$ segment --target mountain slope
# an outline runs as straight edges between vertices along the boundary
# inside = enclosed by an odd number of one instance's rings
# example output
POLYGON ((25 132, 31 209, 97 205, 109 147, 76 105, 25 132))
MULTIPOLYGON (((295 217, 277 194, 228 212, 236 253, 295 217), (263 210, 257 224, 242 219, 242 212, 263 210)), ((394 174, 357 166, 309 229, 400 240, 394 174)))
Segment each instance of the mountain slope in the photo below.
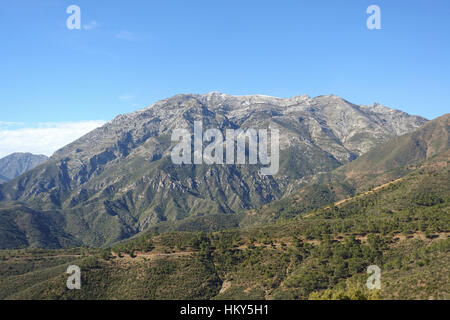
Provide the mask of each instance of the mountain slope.
POLYGON ((179 95, 159 102, 145 109, 117 118, 58 151, 45 164, 0 187, 0 200, 25 202, 32 210, 53 210, 70 219, 76 219, 75 227, 68 224, 64 230, 86 244, 98 245, 124 239, 160 223, 171 223, 211 214, 228 214, 260 206, 280 198, 311 180, 314 175, 334 169, 393 137, 413 130, 425 123, 425 119, 380 106, 357 106, 335 96, 324 96, 313 98, 302 96, 286 99, 263 96, 251 96, 237 97, 215 93, 203 95, 179 95), (191 128, 195 120, 202 120, 204 128, 217 128, 223 132, 226 128, 276 128, 280 130, 280 170, 277 176, 262 176, 258 174, 259 165, 216 166, 196 165, 174 165, 170 158, 171 143, 170 136, 175 128, 191 128))
MULTIPOLYGON (((376 176, 384 176, 382 174, 396 169, 419 163, 450 149, 450 142, 449 138, 450 126, 450 114, 447 114, 427 123, 419 129, 407 135, 395 138, 382 146, 368 152, 352 163, 343 166, 335 171, 335 180, 344 178, 352 182, 359 187, 367 187, 369 178, 376 176)), ((379 184, 383 181, 379 177, 374 181, 369 182, 379 184)))
POLYGON ((66 224, 65 218, 55 211, 35 211, 22 204, 14 203, 5 203, 0 209, 0 249, 36 247, 47 248, 66 248, 82 244, 74 238, 63 231, 66 224))
POLYGON ((29 153, 14 153, 1 159, 0 160, 0 183, 6 182, 11 180, 32 169, 46 161, 48 157, 44 155, 36 155, 29 153))
POLYGON ((293 217, 342 199, 367 191, 374 187, 388 183, 393 180, 400 179, 418 168, 425 162, 433 160, 432 163, 448 165, 450 148, 449 133, 450 113, 428 122, 416 131, 393 139, 387 143, 383 144, 364 154, 359 158, 328 173, 320 174, 313 178, 310 184, 301 188, 286 198, 276 201, 250 212, 243 220, 242 225, 272 221, 281 218, 293 217))
POLYGON ((4 183, 9 181, 10 179, 4 176, 0 175, 0 184, 4 183))
POLYGON ((46 269, 40 265, 27 268, 30 263, 30 256, 54 255, 62 259, 70 252, 6 252, 0 264, 0 298, 15 299, 239 299, 449 299, 448 282, 450 241, 450 182, 448 163, 434 157, 428 160, 401 180, 345 202, 338 206, 324 207, 305 216, 256 227, 209 233, 174 232, 159 235, 148 234, 114 247, 112 251, 90 252, 71 258, 82 269, 83 281, 81 290, 67 290, 65 286, 67 278, 63 266, 67 266, 67 260, 61 260, 58 264, 49 261, 46 269), (371 265, 377 265, 381 270, 381 290, 370 291, 366 289, 367 269, 371 265))

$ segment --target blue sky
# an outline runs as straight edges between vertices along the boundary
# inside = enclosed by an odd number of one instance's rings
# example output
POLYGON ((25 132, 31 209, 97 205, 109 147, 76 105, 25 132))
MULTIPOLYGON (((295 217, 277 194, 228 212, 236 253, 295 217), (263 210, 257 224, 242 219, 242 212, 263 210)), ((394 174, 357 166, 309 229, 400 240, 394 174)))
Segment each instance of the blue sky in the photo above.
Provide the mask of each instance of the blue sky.
POLYGON ((208 0, 173 1, 39 0, 17 0, 0 3, 0 111, 0 138, 7 139, 1 132, 33 128, 64 127, 68 123, 98 124, 97 120, 109 120, 121 113, 127 113, 149 105, 158 100, 180 93, 201 93, 216 91, 232 94, 262 94, 287 97, 303 94, 314 96, 333 93, 357 104, 378 103, 432 119, 449 111, 448 93, 450 86, 450 2, 446 0, 423 1, 337 0, 300 1, 208 0), (81 8, 81 30, 66 29, 66 8, 73 3, 81 8), (381 30, 367 30, 367 6, 375 4, 381 8, 381 30))

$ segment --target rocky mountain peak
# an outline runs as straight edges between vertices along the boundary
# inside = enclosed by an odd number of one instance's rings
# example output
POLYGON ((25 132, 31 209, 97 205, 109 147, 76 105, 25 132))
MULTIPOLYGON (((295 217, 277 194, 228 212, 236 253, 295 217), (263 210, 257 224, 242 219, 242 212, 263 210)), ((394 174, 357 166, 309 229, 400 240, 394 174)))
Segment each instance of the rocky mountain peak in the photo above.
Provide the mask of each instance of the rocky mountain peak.
POLYGON ((39 165, 48 159, 48 157, 44 155, 35 155, 31 153, 27 153, 17 152, 0 159, 0 183, 7 182, 32 169, 39 165))
POLYGON ((369 107, 353 104, 337 96, 331 95, 312 98, 305 95, 288 98, 280 98, 262 95, 235 96, 213 92, 204 94, 181 94, 159 101, 144 109, 128 114, 121 115, 56 152, 46 164, 28 172, 20 178, 0 187, 0 199, 27 202, 32 201, 41 209, 58 210, 64 215, 79 219, 79 224, 99 231, 97 239, 84 239, 88 243, 105 243, 126 237, 159 223, 182 220, 204 214, 217 213, 227 214, 262 205, 279 198, 312 179, 315 174, 332 170, 354 159, 378 145, 401 134, 413 131, 425 123, 426 119, 383 107, 369 107), (221 130, 242 128, 247 129, 277 128, 280 133, 280 170, 276 176, 263 177, 258 174, 260 168, 256 165, 238 166, 174 165, 169 157, 173 144, 170 140, 173 130, 179 128, 192 129, 194 121, 202 121, 204 129, 215 128, 221 130), (100 232, 106 222, 114 231, 107 234, 100 232))

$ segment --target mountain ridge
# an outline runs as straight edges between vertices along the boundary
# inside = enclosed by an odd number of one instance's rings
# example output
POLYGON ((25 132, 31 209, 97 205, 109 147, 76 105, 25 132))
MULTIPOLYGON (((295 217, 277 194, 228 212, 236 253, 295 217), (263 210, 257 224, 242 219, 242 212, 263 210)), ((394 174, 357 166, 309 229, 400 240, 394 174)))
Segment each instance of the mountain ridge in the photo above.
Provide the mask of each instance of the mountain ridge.
POLYGON ((25 153, 17 152, 9 155, 0 159, 0 183, 9 181, 32 169, 46 161, 48 157, 44 155, 37 155, 30 153, 25 153))
POLYGON ((201 95, 179 95, 159 101, 151 106, 130 114, 122 115, 59 150, 44 164, 0 187, 0 200, 25 202, 35 210, 57 211, 64 217, 74 218, 79 241, 94 245, 104 244, 127 238, 161 222, 172 222, 216 213, 231 214, 260 206, 282 197, 311 180, 317 173, 330 171, 356 158, 365 152, 401 133, 413 131, 425 123, 426 119, 383 107, 360 107, 336 96, 321 96, 314 98, 299 96, 287 99, 264 96, 251 96, 237 97, 215 93, 201 95), (195 121, 202 121, 205 128, 217 128, 222 131, 228 128, 276 128, 280 130, 280 171, 277 176, 261 177, 257 174, 258 166, 176 166, 169 158, 171 146, 170 135, 175 128, 190 128, 195 121))

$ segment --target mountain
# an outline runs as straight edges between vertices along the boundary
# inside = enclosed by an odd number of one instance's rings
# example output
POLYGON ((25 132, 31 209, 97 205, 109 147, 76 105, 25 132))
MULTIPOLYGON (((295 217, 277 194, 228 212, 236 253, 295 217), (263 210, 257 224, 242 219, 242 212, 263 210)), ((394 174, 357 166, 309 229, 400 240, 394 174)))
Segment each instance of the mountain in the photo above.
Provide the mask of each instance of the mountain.
POLYGON ((8 179, 10 178, 5 177, 1 175, 0 176, 0 184, 4 183, 10 180, 8 179))
POLYGON ((371 106, 359 106, 333 95, 315 97, 302 96, 286 99, 264 96, 233 96, 216 93, 202 95, 179 95, 160 101, 145 109, 118 117, 58 151, 44 164, 0 187, 0 200, 19 202, 35 212, 56 212, 65 224, 63 230, 84 244, 93 245, 107 244, 130 237, 157 225, 176 224, 181 221, 208 220, 212 214, 233 217, 242 210, 255 208, 280 198, 309 183, 317 174, 335 169, 394 137, 413 131, 426 123, 425 119, 375 104, 371 106), (204 129, 217 128, 223 132, 227 129, 270 128, 280 130, 280 172, 274 176, 261 176, 258 165, 174 165, 169 155, 173 145, 170 140, 173 130, 179 128, 192 128, 196 120, 203 122, 204 129))
POLYGON ((48 157, 44 155, 36 155, 29 153, 14 153, 1 159, 0 160, 0 183, 7 182, 11 180, 32 169, 46 161, 48 157))
MULTIPOLYGON (((67 300, 100 299, 197 300, 218 299, 222 300, 281 299, 352 299, 449 300, 448 276, 450 261, 450 223, 448 215, 450 202, 450 180, 448 167, 449 149, 424 161, 403 178, 341 203, 314 210, 306 215, 265 225, 210 233, 178 232, 158 234, 150 233, 114 246, 112 250, 76 249, 52 251, 46 250, 4 251, 0 257, 0 299, 58 299, 67 300), (82 271, 82 290, 66 290, 67 265, 79 265, 82 271), (367 290, 368 267, 374 265, 381 269, 381 289, 367 290)), ((300 203, 293 203, 292 210, 300 203)))
POLYGON ((282 218, 293 217, 321 207, 327 204, 360 194, 369 191, 377 186, 388 184, 393 181, 400 180, 426 162, 434 159, 439 164, 448 165, 450 145, 449 137, 450 125, 450 114, 446 114, 427 123, 417 130, 399 137, 394 138, 386 143, 374 148, 357 159, 332 171, 316 175, 309 184, 297 190, 287 197, 269 204, 250 212, 241 223, 248 224, 273 221, 282 218))
POLYGON ((3 203, 0 209, 0 249, 36 247, 54 249, 72 247, 82 245, 73 236, 63 231, 67 223, 66 219, 57 211, 39 211, 33 210, 23 204, 17 203, 3 203))
POLYGON ((397 178, 405 173, 401 171, 395 173, 396 170, 403 168, 410 170, 414 169, 414 166, 408 167, 425 161, 449 150, 450 146, 449 134, 450 128, 450 114, 446 114, 427 123, 418 130, 402 136, 394 138, 389 142, 366 153, 352 163, 343 166, 334 171, 333 180, 345 180, 350 181, 359 189, 366 189, 370 184, 377 185, 384 183, 393 178, 397 178))
MULTIPOLYGON (((0 299, 189 299, 230 299, 234 300, 265 299, 450 299, 448 288, 450 219, 449 134, 450 113, 426 123, 414 131, 392 138, 337 168, 327 172, 317 172, 298 184, 305 184, 284 197, 259 207, 241 212, 194 215, 175 221, 159 222, 106 249, 68 248, 61 250, 26 249, 0 251, 0 299), (82 290, 66 290, 67 277, 66 270, 69 265, 81 266, 82 290), (367 270, 373 264, 381 269, 381 290, 366 289, 367 270)), ((101 244, 109 227, 107 219, 101 213, 88 215, 53 205, 47 208, 31 209, 40 202, 21 202, 13 199, 3 201, 0 210, 0 242, 4 248, 31 247, 62 248, 76 246, 88 239, 101 244), (87 224, 87 217, 107 220, 100 223, 87 224)), ((11 186, 24 186, 35 176, 53 168, 45 168, 46 164, 3 186, 2 193, 11 195, 11 186), (34 175, 21 179, 34 171, 34 175)), ((84 205, 95 203, 100 199, 86 198, 84 205)), ((26 190, 18 188, 18 195, 26 190)))

